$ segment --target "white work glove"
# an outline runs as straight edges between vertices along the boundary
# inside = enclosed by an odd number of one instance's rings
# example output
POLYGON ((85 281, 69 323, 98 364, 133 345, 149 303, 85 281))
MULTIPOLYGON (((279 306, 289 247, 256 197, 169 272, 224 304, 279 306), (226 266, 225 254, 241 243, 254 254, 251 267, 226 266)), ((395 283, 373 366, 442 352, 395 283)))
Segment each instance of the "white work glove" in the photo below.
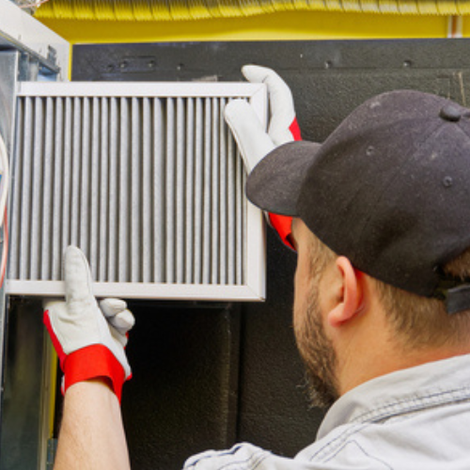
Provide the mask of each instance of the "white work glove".
MULTIPOLYGON (((296 117, 292 93, 287 85, 278 74, 269 68, 253 65, 246 65, 242 68, 242 72, 249 82, 258 83, 265 83, 268 91, 271 111, 271 117, 267 133, 250 104, 244 100, 233 100, 225 107, 225 119, 230 128, 241 153, 248 175, 261 159, 278 146, 296 140, 302 140, 296 117)), ((292 218, 275 214, 268 214, 268 218, 271 224, 286 245, 293 249, 290 239, 292 218)))
POLYGON ((63 390, 64 394, 70 386, 78 382, 100 377, 106 379, 120 401, 123 383, 131 377, 131 370, 124 349, 127 343, 127 334, 134 324, 134 318, 123 299, 104 299, 98 304, 92 293, 92 281, 87 259, 78 247, 70 246, 66 250, 64 258, 65 301, 49 300, 44 301, 44 321, 59 358, 62 371, 64 372, 63 390))

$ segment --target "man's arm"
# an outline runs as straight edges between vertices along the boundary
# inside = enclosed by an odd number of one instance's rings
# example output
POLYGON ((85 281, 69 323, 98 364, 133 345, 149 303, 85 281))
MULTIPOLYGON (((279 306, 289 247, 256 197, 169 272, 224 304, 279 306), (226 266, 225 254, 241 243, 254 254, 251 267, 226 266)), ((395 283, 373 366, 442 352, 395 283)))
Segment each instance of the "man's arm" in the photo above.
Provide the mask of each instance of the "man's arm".
POLYGON ((65 397, 55 470, 111 470, 130 469, 129 458, 120 409, 121 392, 124 381, 130 378, 131 372, 124 349, 127 343, 127 335, 134 323, 134 318, 123 299, 105 299, 98 303, 92 294, 92 282, 88 263, 83 253, 77 247, 67 247, 64 258, 65 301, 53 300, 45 301, 44 321, 56 350, 64 376, 62 387, 65 397))
POLYGON ((54 470, 82 470, 86 469, 115 470, 123 470, 130 469, 127 445, 122 420, 119 402, 116 396, 103 380, 97 379, 76 383, 67 390, 64 399, 64 410, 54 470))

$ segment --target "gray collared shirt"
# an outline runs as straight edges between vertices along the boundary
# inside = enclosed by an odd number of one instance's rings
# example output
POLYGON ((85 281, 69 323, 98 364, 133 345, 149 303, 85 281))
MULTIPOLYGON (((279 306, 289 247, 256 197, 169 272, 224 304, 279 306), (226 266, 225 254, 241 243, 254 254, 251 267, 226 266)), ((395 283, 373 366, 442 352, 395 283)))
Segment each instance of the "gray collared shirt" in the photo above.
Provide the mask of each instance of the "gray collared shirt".
POLYGON ((232 449, 220 452, 212 451, 194 456, 186 462, 185 469, 190 470, 318 470, 422 470, 470 470, 470 355, 464 355, 394 372, 374 379, 362 384, 344 395, 330 408, 319 430, 316 442, 304 449, 293 459, 277 456, 267 451, 246 443, 236 445, 232 449))

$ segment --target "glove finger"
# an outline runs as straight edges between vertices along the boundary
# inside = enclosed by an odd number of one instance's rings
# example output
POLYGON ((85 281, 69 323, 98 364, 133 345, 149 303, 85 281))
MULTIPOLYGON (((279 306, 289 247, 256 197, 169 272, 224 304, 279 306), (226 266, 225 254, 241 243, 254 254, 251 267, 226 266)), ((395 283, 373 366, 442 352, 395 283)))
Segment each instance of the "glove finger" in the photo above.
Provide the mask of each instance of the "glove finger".
POLYGON ((120 333, 125 335, 130 329, 132 329, 135 323, 135 319, 132 313, 128 310, 124 310, 114 316, 107 318, 109 324, 113 326, 120 333))
POLYGON ((248 174, 249 174, 259 161, 268 153, 276 147, 266 132, 253 109, 247 101, 237 99, 229 102, 225 108, 224 112, 226 121, 229 126, 236 141, 244 162, 245 168, 248 174))
POLYGON ((111 317, 127 309, 127 304, 124 300, 116 298, 105 298, 99 302, 100 307, 105 317, 111 317))
POLYGON ((87 259, 81 250, 74 246, 68 246, 65 252, 64 261, 64 269, 65 287, 66 301, 69 306, 73 306, 73 304, 94 301, 94 297, 92 293, 92 285, 91 276, 87 259))
POLYGON ((128 338, 126 334, 121 332, 117 329, 111 326, 110 329, 111 334, 114 339, 124 348, 125 348, 128 342, 128 338))
POLYGON ((271 118, 268 133, 276 146, 292 141, 293 137, 289 129, 295 118, 295 110, 294 103, 291 91, 289 87, 277 73, 271 69, 264 67, 253 65, 245 65, 242 69, 243 74, 247 80, 253 83, 265 83, 268 89, 271 112, 271 118))

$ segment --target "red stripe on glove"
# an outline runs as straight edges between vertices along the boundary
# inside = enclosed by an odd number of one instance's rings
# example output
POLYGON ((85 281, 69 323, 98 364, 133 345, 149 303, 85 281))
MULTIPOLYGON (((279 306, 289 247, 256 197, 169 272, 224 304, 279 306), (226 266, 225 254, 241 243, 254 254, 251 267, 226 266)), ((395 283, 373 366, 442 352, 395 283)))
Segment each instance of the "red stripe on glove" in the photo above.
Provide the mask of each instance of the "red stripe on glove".
MULTIPOLYGON (((79 382, 96 378, 107 378, 110 386, 118 398, 121 403, 122 389, 123 385, 126 379, 124 370, 121 364, 107 347, 101 344, 94 344, 78 350, 66 355, 53 329, 49 315, 49 311, 45 310, 43 318, 43 321, 50 335, 54 347, 59 358, 61 370, 64 372, 64 381, 62 389, 63 394, 72 385, 79 382)), ((131 379, 130 375, 127 379, 131 379)))
POLYGON ((295 249, 291 242, 291 233, 292 217, 279 215, 271 213, 269 213, 269 219, 272 226, 276 231, 284 244, 295 251, 295 249))
MULTIPOLYGON (((269 213, 269 217, 271 225, 276 231, 285 245, 294 250, 295 249, 291 242, 291 233, 292 217, 279 215, 275 214, 269 213)), ((301 132, 296 117, 294 119, 289 127, 289 130, 293 137, 295 141, 301 141, 301 132)))
POLYGON ((46 310, 43 315, 43 322, 46 327, 48 331, 54 347, 59 359, 60 363, 61 370, 64 370, 64 366, 66 355, 63 350, 62 346, 55 333, 53 329, 49 315, 49 310, 46 310))
POLYGON ((301 136, 301 132, 299 127, 298 122, 296 118, 294 118, 294 119, 290 126, 289 125, 289 130, 291 133, 295 141, 299 141, 302 140, 301 136))
POLYGON ((72 385, 79 382, 95 378, 104 378, 109 379, 111 387, 121 403, 122 389, 123 385, 126 379, 124 370, 122 366, 108 348, 100 344, 95 344, 76 351, 67 356, 65 363, 64 378, 65 376, 64 392, 72 385))

